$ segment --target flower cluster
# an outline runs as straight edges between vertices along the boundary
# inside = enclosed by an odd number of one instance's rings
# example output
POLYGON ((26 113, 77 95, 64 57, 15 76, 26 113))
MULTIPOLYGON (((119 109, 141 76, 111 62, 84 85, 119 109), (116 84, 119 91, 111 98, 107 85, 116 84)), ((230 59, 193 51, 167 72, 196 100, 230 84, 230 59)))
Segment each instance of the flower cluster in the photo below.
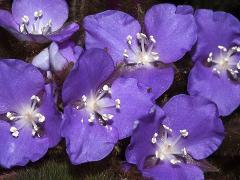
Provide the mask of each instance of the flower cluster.
POLYGON ((0 59, 0 166, 7 168, 26 165, 30 161, 35 162, 45 155, 49 148, 56 146, 63 137, 65 140, 67 153, 72 163, 77 165, 83 163, 101 160, 110 154, 118 141, 130 137, 131 141, 126 150, 126 159, 128 163, 136 166, 143 176, 155 179, 204 179, 203 172, 207 165, 204 159, 217 150, 224 138, 224 128, 220 116, 230 115, 240 105, 240 46, 240 22, 230 14, 223 12, 201 9, 195 11, 191 6, 183 5, 163 4, 155 5, 146 12, 144 20, 144 25, 128 14, 120 11, 110 10, 85 17, 83 21, 83 27, 85 31, 85 45, 84 49, 69 39, 80 27, 75 23, 64 25, 68 17, 68 6, 66 0, 53 0, 49 1, 37 0, 13 0, 11 13, 5 10, 0 10, 0 25, 21 41, 29 41, 37 43, 49 43, 41 52, 33 57, 31 63, 16 59, 0 59), (160 107, 154 101, 170 88, 174 79, 174 63, 181 60, 188 51, 192 54, 193 65, 188 80, 188 95, 182 94, 174 96, 164 106, 160 107), (61 75, 68 72, 67 76, 61 75))

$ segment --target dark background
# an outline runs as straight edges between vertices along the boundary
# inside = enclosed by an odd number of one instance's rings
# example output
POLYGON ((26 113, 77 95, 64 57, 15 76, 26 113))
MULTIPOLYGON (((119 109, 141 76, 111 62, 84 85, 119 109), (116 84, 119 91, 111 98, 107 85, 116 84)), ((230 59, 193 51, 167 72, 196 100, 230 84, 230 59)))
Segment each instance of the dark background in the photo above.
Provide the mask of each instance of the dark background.
MULTIPOLYGON (((133 166, 128 172, 123 171, 124 151, 130 139, 119 142, 110 156, 101 161, 93 163, 76 166, 71 165, 66 155, 64 142, 61 142, 59 146, 49 151, 47 155, 39 161, 35 163, 29 163, 26 167, 16 168, 9 170, 0 169, 0 179, 74 179, 100 180, 117 179, 128 179, 133 180, 142 179, 140 175, 133 166)), ((81 26, 82 19, 87 15, 97 13, 109 9, 115 9, 127 12, 136 18, 141 21, 147 9, 156 4, 163 3, 186 4, 191 5, 195 8, 205 8, 224 11, 231 13, 240 19, 240 0, 167 0, 106 0, 69 0, 70 12, 69 21, 74 21, 80 23, 80 31, 74 35, 73 40, 77 43, 84 47, 84 32, 81 26)), ((208 158, 208 161, 218 168, 219 172, 209 172, 205 174, 206 179, 221 180, 240 180, 240 109, 238 109, 228 117, 222 118, 225 125, 226 137, 218 151, 208 158)), ((21 59, 30 62, 32 57, 39 53, 47 44, 38 44, 26 42, 20 42, 13 37, 4 29, 0 28, 0 58, 12 58, 21 59)), ((170 98, 175 95, 181 93, 186 93, 186 85, 188 73, 192 66, 189 55, 186 55, 181 62, 175 63, 175 69, 176 73, 174 82, 172 86, 157 102, 160 106, 170 98)), ((0 9, 11 9, 11 0, 0 0, 0 9)))

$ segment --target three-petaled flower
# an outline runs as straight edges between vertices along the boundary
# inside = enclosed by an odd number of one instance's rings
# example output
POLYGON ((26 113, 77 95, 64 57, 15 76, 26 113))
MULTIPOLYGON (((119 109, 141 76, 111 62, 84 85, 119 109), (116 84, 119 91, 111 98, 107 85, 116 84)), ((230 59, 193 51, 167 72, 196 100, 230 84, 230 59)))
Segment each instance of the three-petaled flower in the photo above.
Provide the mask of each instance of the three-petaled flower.
POLYGON ((186 52, 190 51, 197 38, 197 31, 193 15, 192 16, 193 10, 191 6, 177 6, 170 4, 162 4, 154 6, 148 10, 145 16, 145 26, 146 34, 144 34, 139 22, 131 16, 123 12, 111 10, 85 17, 84 22, 84 27, 86 31, 86 48, 99 48, 106 49, 111 56, 116 64, 124 64, 123 77, 132 77, 137 79, 139 83, 146 85, 148 87, 148 91, 151 91, 154 99, 163 94, 171 85, 174 77, 174 73, 171 62, 172 63, 179 60, 184 56, 186 52))
POLYGON ((190 73, 188 81, 188 92, 192 95, 198 95, 209 99, 217 104, 219 110, 219 114, 225 116, 233 112, 240 104, 240 66, 240 49, 238 45, 239 44, 240 24, 238 20, 230 14, 223 12, 214 12, 211 10, 198 9, 195 14, 195 17, 198 29, 198 39, 195 50, 193 52, 193 60, 195 64, 190 73))
POLYGON ((89 49, 84 52, 64 83, 62 97, 65 105, 63 121, 61 129, 62 135, 66 140, 67 146, 67 152, 73 164, 80 164, 86 162, 100 160, 109 154, 118 140, 130 136, 137 119, 144 115, 148 114, 153 104, 145 90, 139 88, 135 79, 131 78, 126 79, 124 78, 112 77, 115 71, 114 64, 110 56, 104 51, 100 49, 89 49))
POLYGON ((131 142, 126 152, 126 158, 129 163, 136 164, 138 168, 144 176, 153 178, 157 180, 166 179, 170 179, 179 180, 184 179, 188 180, 195 179, 204 179, 203 173, 198 166, 202 164, 198 161, 204 159, 214 152, 222 142, 224 135, 224 128, 222 122, 218 117, 218 111, 216 105, 207 99, 199 97, 193 97, 186 95, 177 95, 171 99, 164 105, 163 109, 157 108, 155 112, 141 119, 139 124, 136 128, 131 138, 131 142))
POLYGON ((44 80, 42 74, 32 65, 19 60, 10 60, 2 59, 0 62, 0 138, 0 165, 6 168, 9 168, 13 166, 21 166, 25 165, 30 161, 36 161, 46 154, 48 148, 53 147, 60 141, 60 131, 61 115, 56 111, 51 85, 44 85, 44 80))
POLYGON ((12 13, 5 10, 0 10, 0 26, 1 26, 13 34, 17 38, 24 41, 33 41, 43 43, 50 41, 54 41, 61 42, 67 39, 75 32, 79 29, 78 24, 72 23, 66 26, 63 26, 68 17, 68 6, 66 0, 53 0, 49 1, 45 0, 14 0, 12 6, 12 13))

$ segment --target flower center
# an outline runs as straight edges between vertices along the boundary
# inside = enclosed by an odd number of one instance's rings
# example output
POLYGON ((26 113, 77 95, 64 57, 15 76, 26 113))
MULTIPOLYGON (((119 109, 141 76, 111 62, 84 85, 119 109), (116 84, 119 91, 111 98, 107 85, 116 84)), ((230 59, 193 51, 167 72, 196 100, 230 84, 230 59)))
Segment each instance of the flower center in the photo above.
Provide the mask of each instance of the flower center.
POLYGON ((186 129, 182 130, 180 130, 180 135, 176 138, 174 139, 168 136, 172 133, 173 130, 170 128, 164 125, 163 124, 164 131, 163 136, 159 136, 159 134, 155 132, 151 140, 152 144, 156 144, 157 145, 157 149, 155 152, 155 157, 163 161, 164 160, 166 160, 173 164, 181 163, 182 162, 178 157, 177 159, 177 155, 182 155, 180 156, 186 157, 187 155, 187 151, 185 147, 181 149, 178 148, 178 144, 181 139, 181 138, 185 138, 188 136, 188 132, 186 129))
POLYGON ((30 23, 29 17, 25 15, 22 18, 22 22, 19 26, 19 31, 24 34, 44 35, 50 34, 52 31, 51 29, 52 25, 52 21, 50 18, 46 24, 43 23, 42 19, 43 15, 43 11, 41 10, 39 10, 34 12, 34 22, 32 23, 30 23))
POLYGON ((120 99, 116 99, 115 101, 112 100, 111 95, 111 90, 109 86, 105 84, 99 92, 95 94, 91 93, 89 97, 83 95, 81 100, 79 104, 75 107, 78 109, 81 109, 85 108, 89 114, 88 121, 89 123, 93 123, 97 118, 101 125, 103 125, 107 124, 109 120, 112 120, 114 116, 112 114, 104 113, 104 109, 105 110, 109 108, 114 108, 117 110, 121 109, 120 108, 120 99))
POLYGON ((236 46, 233 47, 228 50, 223 46, 218 46, 218 48, 220 51, 220 55, 216 57, 214 57, 212 52, 210 52, 208 57, 207 62, 211 64, 213 73, 218 75, 225 74, 230 75, 234 80, 238 79, 239 75, 240 65, 240 61, 235 55, 238 53, 240 53, 240 47, 236 47, 236 46))
POLYGON ((40 102, 40 98, 37 96, 33 95, 31 98, 31 104, 30 106, 26 106, 19 112, 8 112, 7 111, 6 116, 8 120, 12 125, 10 129, 12 136, 17 138, 19 136, 20 132, 20 131, 23 127, 28 126, 30 125, 32 128, 32 134, 33 136, 37 135, 39 138, 40 136, 39 134, 40 126, 44 121, 45 123, 45 116, 44 116, 40 113, 38 111, 37 107, 40 102))
POLYGON ((129 52, 126 48, 124 51, 123 55, 125 58, 126 63, 129 65, 150 65, 159 60, 159 56, 158 53, 152 51, 156 42, 156 41, 153 36, 149 36, 149 39, 145 34, 141 33, 137 33, 136 37, 137 39, 137 45, 132 42, 133 37, 129 35, 126 37, 129 48, 129 52))

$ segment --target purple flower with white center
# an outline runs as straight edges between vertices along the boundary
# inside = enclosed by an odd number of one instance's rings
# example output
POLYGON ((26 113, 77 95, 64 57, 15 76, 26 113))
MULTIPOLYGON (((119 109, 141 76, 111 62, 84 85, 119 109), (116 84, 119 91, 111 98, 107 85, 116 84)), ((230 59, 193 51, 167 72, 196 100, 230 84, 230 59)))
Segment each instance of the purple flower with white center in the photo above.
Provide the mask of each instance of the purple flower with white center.
POLYGON ((43 43, 50 41, 54 41, 61 42, 67 39, 75 32, 79 29, 78 24, 74 23, 64 26, 64 24, 68 17, 68 6, 65 0, 53 0, 49 1, 45 0, 14 0, 12 6, 12 13, 5 10, 0 10, 0 26, 1 26, 13 34, 17 39, 25 41, 33 41, 43 43))
POLYGON ((139 124, 133 133, 130 144, 127 149, 126 154, 126 158, 129 163, 135 164, 145 177, 151 177, 157 180, 164 179, 169 179, 180 180, 184 179, 188 180, 197 179, 204 179, 203 173, 199 167, 203 168, 202 160, 212 154, 220 145, 224 137, 224 128, 221 119, 218 118, 218 111, 216 105, 210 101, 204 98, 185 95, 177 95, 171 99, 164 105, 163 110, 159 108, 153 113, 141 119, 139 124))
POLYGON ((190 51, 197 38, 196 35, 196 27, 193 15, 192 16, 193 10, 191 6, 177 6, 170 4, 161 4, 152 7, 146 14, 145 19, 145 24, 146 34, 141 33, 141 27, 139 22, 131 16, 123 12, 111 10, 85 17, 84 22, 84 27, 86 31, 86 49, 95 47, 99 48, 106 49, 112 57, 115 64, 125 63, 125 72, 123 72, 123 76, 136 78, 139 82, 146 85, 153 93, 154 98, 156 98, 163 94, 171 85, 174 77, 174 73, 171 62, 172 63, 182 58, 186 52, 190 51))
POLYGON ((74 63, 77 61, 81 54, 83 50, 80 46, 74 44, 74 42, 70 41, 65 41, 65 42, 58 44, 54 42, 52 42, 50 46, 44 49, 37 55, 33 58, 32 64, 37 67, 45 71, 50 72, 60 72, 64 70, 68 65, 70 62, 74 63))
POLYGON ((61 128, 62 135, 66 140, 67 148, 67 152, 73 164, 80 164, 86 162, 100 160, 107 156, 112 150, 117 141, 131 135, 133 128, 137 122, 136 120, 142 116, 148 114, 148 113, 153 105, 148 94, 137 86, 137 81, 132 78, 115 78, 112 76, 114 73, 114 64, 111 58, 104 50, 98 49, 90 49, 85 51, 70 73, 63 86, 62 96, 65 107, 63 121, 61 128))
POLYGON ((24 166, 30 161, 35 162, 45 155, 48 149, 57 145, 60 140, 60 130, 61 116, 57 111, 55 107, 53 94, 51 85, 44 85, 44 80, 42 74, 32 65, 19 60, 9 59, 2 59, 0 62, 0 138, 0 166, 6 168, 10 168, 14 166, 24 166))
POLYGON ((214 12, 210 10, 201 9, 196 11, 195 17, 198 28, 198 39, 195 50, 192 57, 195 64, 189 75, 188 84, 188 92, 192 95, 198 95, 209 99, 217 104, 219 112, 219 114, 225 116, 231 114, 240 104, 240 66, 240 47, 236 46, 240 43, 240 24, 237 18, 236 18, 230 14, 223 12, 214 12))

